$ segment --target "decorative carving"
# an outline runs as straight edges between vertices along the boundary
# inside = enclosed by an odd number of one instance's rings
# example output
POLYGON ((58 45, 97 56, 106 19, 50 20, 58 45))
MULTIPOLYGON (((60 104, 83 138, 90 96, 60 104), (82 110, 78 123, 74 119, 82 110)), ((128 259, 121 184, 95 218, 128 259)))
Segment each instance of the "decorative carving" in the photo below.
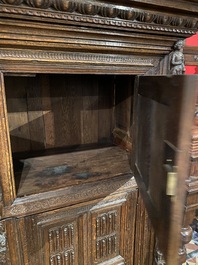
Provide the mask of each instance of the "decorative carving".
POLYGON ((83 14, 96 15, 99 13, 100 8, 98 6, 90 4, 91 3, 79 3, 77 7, 78 7, 78 9, 79 13, 83 14))
POLYGON ((50 265, 75 265, 74 252, 72 250, 68 250, 70 251, 67 251, 63 253, 54 255, 50 257, 50 265))
POLYGON ((174 46, 174 52, 172 53, 171 60, 171 69, 170 73, 174 75, 179 75, 184 74, 185 70, 184 60, 184 56, 183 52, 184 42, 181 40, 179 40, 174 46))
POLYGON ((2 0, 1 2, 6 4, 15 5, 19 5, 23 3, 25 1, 21 0, 2 0))
POLYGON ((90 198, 94 199, 106 195, 104 194, 109 194, 119 190, 120 189, 128 188, 132 188, 136 187, 136 183, 134 179, 130 175, 122 176, 122 178, 120 181, 120 177, 105 181, 101 182, 95 183, 95 185, 91 184, 85 184, 80 186, 73 187, 70 191, 70 188, 63 189, 59 193, 58 197, 56 191, 52 191, 44 196, 38 195, 28 196, 27 202, 25 197, 21 199, 16 199, 14 204, 11 206, 6 208, 4 213, 8 216, 23 215, 27 213, 32 213, 42 211, 40 210, 53 209, 61 205, 61 207, 69 205, 66 203, 69 202, 73 204, 76 203, 87 200, 90 198))
POLYGON ((136 20, 139 15, 139 11, 135 9, 129 9, 125 10, 121 10, 119 15, 122 19, 129 20, 133 21, 136 20))
POLYGON ((156 14, 156 12, 142 10, 137 8, 125 7, 102 3, 94 1, 94 2, 66 0, 0 0, 0 3, 8 4, 6 6, 2 5, 0 7, 0 11, 4 13, 8 13, 41 17, 59 19, 66 21, 70 21, 88 23, 114 26, 119 27, 143 29, 177 33, 188 34, 192 34, 196 33, 198 25, 198 20, 194 18, 174 16, 170 16, 163 14, 156 14), (146 25, 143 23, 150 23, 150 25, 146 25), (57 10, 61 12, 53 12, 57 10), (27 8, 28 5, 31 8, 27 8), (49 9, 46 11, 43 9, 49 9))
POLYGON ((6 255, 6 233, 4 229, 3 223, 1 221, 0 223, 0 260, 2 265, 5 264, 7 264, 6 255))
POLYGON ((50 7, 52 5, 53 1, 51 0, 25 0, 25 4, 26 3, 30 6, 37 8, 45 8, 45 9, 50 7))
POLYGON ((161 16, 163 15, 157 15, 156 18, 156 22, 157 24, 166 25, 170 25, 170 24, 172 21, 172 17, 166 16, 167 15, 161 16))
POLYGON ((0 50, 0 59, 4 59, 7 58, 17 60, 18 57, 21 61, 21 59, 32 60, 46 61, 47 60, 56 60, 56 62, 61 61, 61 62, 66 61, 75 61, 91 62, 95 61, 107 64, 114 64, 139 65, 150 66, 150 67, 154 66, 155 62, 155 60, 151 58, 151 59, 146 57, 144 58, 140 58, 137 56, 112 55, 111 55, 84 53, 62 52, 56 52, 38 51, 16 50, 0 50))
POLYGON ((198 55, 195 55, 194 58, 195 61, 198 61, 198 55))
POLYGON ((112 212, 104 213, 96 218, 96 259, 99 259, 111 256, 116 253, 117 239, 117 221, 118 223, 117 216, 117 212, 116 211, 112 212))
POLYGON ((103 6, 99 9, 100 11, 100 13, 99 14, 103 17, 107 17, 114 18, 119 16, 120 12, 121 11, 117 8, 110 6, 103 6))
POLYGON ((191 241, 192 237, 192 233, 193 231, 191 227, 189 226, 185 228, 182 228, 181 234, 182 240, 182 245, 180 249, 179 250, 180 264, 183 264, 186 260, 186 253, 187 255, 185 245, 191 241))
POLYGON ((73 223, 62 226, 50 229, 48 234, 49 236, 49 245, 50 265, 54 265, 56 264, 61 265, 65 264, 70 265, 74 265, 75 263, 75 253, 74 234, 75 230, 74 225, 73 223))
POLYGON ((108 212, 110 213, 106 213, 98 217, 97 216, 96 223, 96 233, 98 237, 102 236, 106 236, 107 235, 115 232, 116 230, 116 221, 117 213, 115 212, 108 212))
POLYGON ((164 260, 162 252, 159 252, 161 251, 157 248, 156 247, 155 258, 156 265, 165 265, 166 264, 164 260))
POLYGON ((116 235, 114 235, 98 240, 97 239, 96 246, 96 258, 99 259, 104 258, 110 255, 110 256, 115 253, 116 253, 116 248, 117 240, 116 235))
POLYGON ((54 1, 53 3, 53 7, 57 10, 65 12, 71 12, 71 13, 75 11, 77 7, 77 6, 76 2, 70 1, 60 0, 58 1, 54 1))
POLYGON ((157 16, 156 15, 156 14, 149 13, 145 12, 141 12, 137 17, 136 19, 141 22, 149 23, 154 22, 157 16))
MULTIPOLYGON (((186 251, 185 244, 189 243, 192 238, 192 228, 189 226, 185 228, 182 228, 181 233, 181 239, 182 243, 181 248, 180 247, 178 251, 179 259, 179 264, 183 264, 186 260, 186 251)), ((166 263, 163 257, 163 253, 159 250, 158 245, 156 242, 155 255, 155 259, 156 265, 166 265, 166 263)))

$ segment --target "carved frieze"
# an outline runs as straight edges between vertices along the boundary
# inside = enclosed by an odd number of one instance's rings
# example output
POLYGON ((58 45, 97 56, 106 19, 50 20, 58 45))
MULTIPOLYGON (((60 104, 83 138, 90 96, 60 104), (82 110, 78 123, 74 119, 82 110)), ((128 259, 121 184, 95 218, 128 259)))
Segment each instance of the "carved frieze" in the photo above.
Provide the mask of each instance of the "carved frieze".
POLYGON ((139 56, 130 56, 118 55, 108 54, 108 55, 97 53, 99 54, 90 53, 86 53, 60 52, 36 51, 20 50, 14 49, 16 50, 0 50, 0 59, 23 60, 29 61, 30 60, 49 61, 64 62, 73 61, 75 62, 80 61, 86 63, 97 61, 99 63, 111 64, 115 64, 138 65, 150 66, 151 67, 155 65, 155 58, 144 57, 140 58, 139 56))
POLYGON ((5 13, 14 14, 57 19, 67 22, 99 24, 107 26, 131 28, 142 30, 149 30, 174 32, 176 34, 180 33, 185 34, 194 34, 198 27, 198 18, 193 17, 160 13, 152 10, 145 10, 137 8, 121 6, 122 5, 113 5, 98 1, 62 0, 0 0, 0 12, 5 13))
POLYGON ((7 216, 17 216, 24 215, 28 213, 33 213, 43 211, 43 210, 56 208, 60 206, 67 206, 68 204, 72 204, 76 203, 90 199, 96 198, 107 195, 111 193, 126 189, 136 189, 137 185, 134 179, 129 176, 122 176, 122 179, 118 178, 113 178, 112 180, 108 180, 101 183, 97 183, 93 186, 92 184, 87 184, 76 186, 71 189, 66 188, 59 192, 59 197, 56 191, 52 191, 44 195, 44 197, 41 193, 40 198, 38 195, 28 196, 28 198, 16 199, 13 205, 5 208, 3 213, 7 216))

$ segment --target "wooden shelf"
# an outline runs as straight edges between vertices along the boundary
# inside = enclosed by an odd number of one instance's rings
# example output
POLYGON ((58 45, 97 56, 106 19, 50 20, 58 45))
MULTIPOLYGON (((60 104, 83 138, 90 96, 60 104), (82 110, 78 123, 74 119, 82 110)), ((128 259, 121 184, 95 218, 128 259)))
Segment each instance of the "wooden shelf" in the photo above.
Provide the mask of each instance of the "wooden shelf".
POLYGON ((16 183, 18 183, 17 196, 20 197, 56 189, 85 183, 93 182, 97 180, 102 180, 121 175, 132 174, 129 165, 127 153, 118 147, 113 146, 98 149, 53 155, 36 157, 18 160, 18 166, 20 163, 21 167, 15 168, 15 173, 16 183))

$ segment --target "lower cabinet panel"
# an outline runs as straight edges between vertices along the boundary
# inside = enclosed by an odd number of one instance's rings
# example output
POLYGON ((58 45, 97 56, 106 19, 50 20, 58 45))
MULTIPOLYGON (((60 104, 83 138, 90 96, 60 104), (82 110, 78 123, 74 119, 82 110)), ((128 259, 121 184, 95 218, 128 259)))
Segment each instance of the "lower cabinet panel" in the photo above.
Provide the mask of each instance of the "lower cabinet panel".
POLYGON ((111 264, 120 265, 125 264, 132 265, 134 258, 134 249, 137 201, 138 192, 135 188, 133 191, 127 191, 109 196, 103 199, 81 204, 44 213, 21 218, 16 221, 19 228, 19 236, 21 240, 21 245, 24 264, 31 265, 107 265, 111 264))

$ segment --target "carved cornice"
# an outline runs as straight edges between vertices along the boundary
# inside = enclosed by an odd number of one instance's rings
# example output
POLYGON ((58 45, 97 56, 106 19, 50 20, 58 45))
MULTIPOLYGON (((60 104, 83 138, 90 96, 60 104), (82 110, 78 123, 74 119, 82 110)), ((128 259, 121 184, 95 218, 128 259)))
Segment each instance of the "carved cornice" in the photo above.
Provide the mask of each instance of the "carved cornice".
POLYGON ((10 14, 23 16, 61 20, 66 23, 79 23, 97 25, 102 25, 108 27, 117 27, 132 28, 138 30, 160 31, 169 33, 182 34, 194 34, 198 28, 198 19, 194 17, 171 15, 149 10, 149 11, 136 8, 122 6, 103 3, 98 1, 62 0, 0 0, 0 12, 3 14, 10 14))

